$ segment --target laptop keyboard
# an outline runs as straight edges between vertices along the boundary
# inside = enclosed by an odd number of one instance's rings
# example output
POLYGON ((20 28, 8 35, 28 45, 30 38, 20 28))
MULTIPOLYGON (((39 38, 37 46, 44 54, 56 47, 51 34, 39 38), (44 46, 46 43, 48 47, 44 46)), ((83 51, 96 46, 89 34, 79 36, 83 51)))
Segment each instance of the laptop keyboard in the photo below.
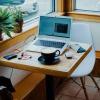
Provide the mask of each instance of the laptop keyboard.
POLYGON ((59 42, 53 41, 41 40, 37 40, 34 44, 34 45, 45 46, 50 47, 61 48, 66 44, 63 42, 59 42))

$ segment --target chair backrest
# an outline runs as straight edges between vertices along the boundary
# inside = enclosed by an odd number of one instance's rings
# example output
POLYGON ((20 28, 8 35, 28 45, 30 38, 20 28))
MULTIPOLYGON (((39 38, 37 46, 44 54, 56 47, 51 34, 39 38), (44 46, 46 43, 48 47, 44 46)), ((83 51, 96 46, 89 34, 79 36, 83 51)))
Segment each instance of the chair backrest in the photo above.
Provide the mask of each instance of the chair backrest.
POLYGON ((72 74, 71 76, 74 77, 88 75, 92 70, 94 66, 95 62, 95 52, 93 46, 93 41, 89 25, 87 23, 75 22, 77 23, 73 23, 71 29, 71 37, 70 37, 72 41, 74 41, 79 42, 92 44, 92 50, 91 51, 86 57, 80 64, 77 68, 72 74))
POLYGON ((93 44, 92 41, 92 37, 89 25, 87 23, 75 22, 77 23, 73 23, 71 27, 71 40, 79 42, 86 43, 93 44))

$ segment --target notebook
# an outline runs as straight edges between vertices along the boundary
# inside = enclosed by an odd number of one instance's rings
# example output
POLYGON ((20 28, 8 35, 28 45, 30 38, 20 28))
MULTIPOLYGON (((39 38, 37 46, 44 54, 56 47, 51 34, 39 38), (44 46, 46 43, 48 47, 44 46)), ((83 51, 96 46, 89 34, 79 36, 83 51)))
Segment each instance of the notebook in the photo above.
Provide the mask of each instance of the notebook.
POLYGON ((72 21, 71 17, 60 16, 54 17, 56 16, 40 16, 39 26, 38 31, 38 33, 35 40, 31 43, 30 44, 27 48, 28 51, 41 52, 43 49, 48 48, 55 48, 56 50, 60 50, 61 55, 65 50, 70 40, 70 36, 71 22, 72 21))

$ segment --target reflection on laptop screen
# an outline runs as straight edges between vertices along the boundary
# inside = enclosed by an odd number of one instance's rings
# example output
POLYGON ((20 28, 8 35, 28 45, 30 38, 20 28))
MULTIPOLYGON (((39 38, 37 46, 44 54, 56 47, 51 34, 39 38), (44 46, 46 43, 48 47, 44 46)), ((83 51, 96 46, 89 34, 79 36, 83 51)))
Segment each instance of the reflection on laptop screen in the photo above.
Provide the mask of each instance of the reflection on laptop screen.
POLYGON ((68 24, 55 23, 55 32, 61 33, 65 33, 65 35, 68 31, 68 24))
POLYGON ((58 17, 44 16, 40 16, 39 32, 40 35, 45 35, 54 36, 63 37, 70 38, 70 34, 71 22, 71 18, 70 17, 66 17, 58 16, 60 17, 56 16, 58 17))

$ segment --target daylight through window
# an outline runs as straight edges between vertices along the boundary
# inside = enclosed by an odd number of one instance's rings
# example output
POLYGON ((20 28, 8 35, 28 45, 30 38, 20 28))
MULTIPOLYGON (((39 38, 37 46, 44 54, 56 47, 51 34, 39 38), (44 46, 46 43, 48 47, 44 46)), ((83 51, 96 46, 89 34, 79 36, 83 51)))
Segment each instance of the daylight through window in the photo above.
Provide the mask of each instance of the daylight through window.
POLYGON ((11 8, 16 7, 21 8, 21 10, 23 13, 25 23, 27 21, 33 20, 35 18, 39 17, 41 15, 49 13, 53 11, 54 5, 53 6, 54 2, 53 4, 54 0, 0 0, 0 7, 4 8, 11 7, 11 8))
POLYGON ((96 12, 100 12, 100 0, 76 0, 76 10, 83 10, 96 12))

